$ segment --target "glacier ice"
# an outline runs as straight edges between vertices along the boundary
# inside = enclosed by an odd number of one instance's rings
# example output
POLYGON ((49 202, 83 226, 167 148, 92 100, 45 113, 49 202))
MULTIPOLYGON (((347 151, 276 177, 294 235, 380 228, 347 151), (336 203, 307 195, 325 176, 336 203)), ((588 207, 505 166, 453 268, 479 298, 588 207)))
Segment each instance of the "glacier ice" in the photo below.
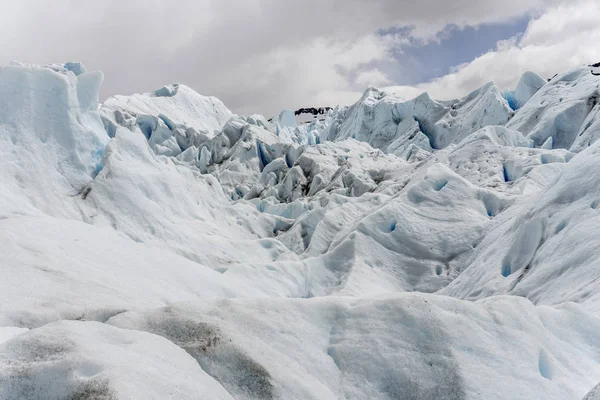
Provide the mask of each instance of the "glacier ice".
POLYGON ((236 115, 216 98, 202 96, 182 84, 171 84, 145 94, 114 96, 99 105, 98 95, 103 75, 72 62, 45 66, 10 65, 0 69, 0 398, 67 398, 380 399, 568 399, 595 398, 600 377, 600 240, 596 234, 600 213, 598 90, 600 82, 591 67, 577 67, 547 82, 531 71, 523 75, 514 91, 502 93, 492 82, 461 99, 437 102, 426 93, 408 101, 389 91, 369 87, 355 105, 324 110, 323 117, 299 123, 290 109, 273 118, 236 115))
POLYGON ((483 127, 490 125, 504 125, 510 118, 512 111, 496 85, 489 83, 462 99, 448 102, 439 102, 432 99, 425 93, 412 100, 407 101, 396 95, 373 88, 369 88, 354 106, 335 109, 329 117, 328 125, 322 134, 328 140, 332 141, 349 138, 367 142, 374 147, 399 156, 404 156, 411 143, 427 151, 442 149, 453 143, 457 143, 465 137, 483 127))
POLYGON ((535 93, 547 83, 546 80, 537 74, 531 71, 526 71, 521 77, 514 91, 509 90, 504 92, 504 96, 512 110, 517 110, 523 106, 535 93))
POLYGON ((590 74, 590 67, 580 67, 555 76, 552 80, 540 88, 520 110, 516 113, 514 117, 506 126, 521 132, 533 140, 537 146, 542 146, 547 139, 552 138, 553 147, 568 149, 579 152, 596 141, 598 136, 597 114, 599 108, 598 104, 600 77, 590 74))
POLYGON ((104 76, 99 72, 85 72, 77 76, 64 67, 4 66, 0 68, 0 85, 2 92, 0 99, 0 158, 2 162, 0 185, 0 215, 7 213, 17 213, 30 214, 40 212, 48 212, 56 215, 71 216, 76 212, 73 208, 64 206, 65 201, 69 203, 68 197, 76 195, 92 180, 109 139, 98 113, 97 93, 104 76))
POLYGON ((530 100, 533 95, 546 84, 546 80, 534 72, 528 71, 522 75, 519 81, 515 90, 515 99, 517 103, 517 107, 520 108, 526 103, 530 100))

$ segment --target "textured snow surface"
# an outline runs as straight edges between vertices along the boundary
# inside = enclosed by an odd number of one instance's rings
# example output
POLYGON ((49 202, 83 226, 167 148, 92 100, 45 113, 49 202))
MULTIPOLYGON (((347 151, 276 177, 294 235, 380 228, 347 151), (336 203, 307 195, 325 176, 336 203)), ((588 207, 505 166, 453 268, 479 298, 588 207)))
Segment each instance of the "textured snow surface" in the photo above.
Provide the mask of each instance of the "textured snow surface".
POLYGON ((579 67, 546 81, 531 71, 523 75, 516 89, 502 93, 493 82, 456 101, 437 101, 424 94, 410 100, 370 87, 355 105, 330 109, 325 117, 298 123, 293 111, 284 110, 275 118, 233 115, 218 99, 202 96, 181 84, 168 85, 147 94, 113 97, 98 105, 102 73, 88 72, 80 62, 42 66, 10 65, 0 69, 0 399, 484 399, 568 399, 597 398, 600 369, 600 163, 599 80, 590 67, 579 67))
POLYGON ((13 399, 99 399, 142 398, 147 399, 190 398, 232 399, 225 389, 213 379, 181 348, 159 336, 137 331, 119 329, 99 322, 59 321, 22 334, 4 344, 0 350, 0 398, 13 399))
POLYGON ((526 298, 498 297, 475 303, 461 301, 441 296, 417 294, 396 294, 390 296, 362 299, 332 297, 306 300, 224 300, 196 306, 188 305, 142 312, 127 312, 111 318, 107 323, 121 328, 148 331, 167 338, 182 347, 236 398, 305 398, 309 399, 366 398, 398 399, 529 398, 564 399, 583 395, 572 377, 592 371, 600 372, 600 349, 596 333, 600 326, 600 320, 584 312, 574 303, 556 308, 533 306, 526 298), (256 374, 252 384, 239 384, 256 374), (505 368, 508 361, 520 368, 505 368), (572 337, 578 337, 576 344, 569 342, 572 337))
POLYGON ((582 399, 585 400, 595 400, 600 399, 600 384, 596 386, 582 399))

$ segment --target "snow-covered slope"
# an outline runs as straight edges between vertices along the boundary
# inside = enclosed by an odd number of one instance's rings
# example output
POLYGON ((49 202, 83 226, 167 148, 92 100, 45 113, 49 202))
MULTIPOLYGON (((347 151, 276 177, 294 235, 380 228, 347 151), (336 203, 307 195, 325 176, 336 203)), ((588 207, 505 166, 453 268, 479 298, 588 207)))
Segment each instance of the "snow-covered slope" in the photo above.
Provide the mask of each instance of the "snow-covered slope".
POLYGON ((410 101, 371 87, 355 105, 328 110, 326 118, 299 124, 292 110, 284 110, 272 122, 259 115, 235 116, 218 99, 202 96, 182 85, 169 85, 148 94, 114 97, 99 105, 97 97, 103 74, 88 71, 78 62, 58 66, 0 66, 0 399, 27 398, 408 399, 582 399, 600 380, 600 282, 598 226, 600 151, 596 126, 598 79, 595 67, 579 67, 547 82, 532 72, 525 74, 514 91, 502 93, 492 82, 457 101, 434 101, 426 93, 410 101))

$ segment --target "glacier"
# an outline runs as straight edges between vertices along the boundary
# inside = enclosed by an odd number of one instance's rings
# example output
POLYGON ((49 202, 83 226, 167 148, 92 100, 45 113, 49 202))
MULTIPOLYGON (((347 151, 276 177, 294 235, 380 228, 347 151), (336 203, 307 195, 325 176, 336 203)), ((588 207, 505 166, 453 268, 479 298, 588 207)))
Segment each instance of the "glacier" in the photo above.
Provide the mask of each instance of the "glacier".
POLYGON ((14 63, 0 68, 0 386, 0 399, 165 399, 600 399, 600 240, 596 234, 600 221, 600 107, 598 103, 600 83, 595 67, 580 66, 548 80, 526 71, 513 91, 502 91, 493 81, 458 100, 437 101, 425 93, 411 100, 371 86, 354 105, 322 109, 312 120, 298 121, 294 110, 285 109, 274 117, 236 115, 215 97, 203 96, 183 84, 169 84, 146 94, 117 95, 99 103, 102 72, 88 71, 81 62, 40 66, 14 63))

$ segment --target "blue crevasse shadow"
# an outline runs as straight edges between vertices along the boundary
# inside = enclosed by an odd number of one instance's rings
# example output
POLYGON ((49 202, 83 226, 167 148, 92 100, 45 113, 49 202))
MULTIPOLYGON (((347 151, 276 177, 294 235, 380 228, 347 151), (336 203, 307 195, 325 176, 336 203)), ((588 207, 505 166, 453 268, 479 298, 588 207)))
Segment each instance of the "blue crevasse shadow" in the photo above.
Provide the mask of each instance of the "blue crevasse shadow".
POLYGON ((104 167, 103 158, 105 147, 99 147, 94 154, 93 157, 96 162, 96 165, 93 172, 92 173, 92 178, 95 178, 101 171, 104 167))
POLYGON ((271 160, 261 142, 257 141, 256 145, 257 149, 258 156, 261 163, 260 169, 261 173, 262 171, 271 161, 271 160))
POLYGON ((513 91, 507 90, 502 94, 508 103, 509 107, 514 111, 518 110, 520 108, 516 99, 513 91))
POLYGON ((417 122, 419 130, 428 138, 430 146, 433 149, 438 149, 435 136, 425 125, 420 119, 415 116, 413 116, 414 121, 417 122))

